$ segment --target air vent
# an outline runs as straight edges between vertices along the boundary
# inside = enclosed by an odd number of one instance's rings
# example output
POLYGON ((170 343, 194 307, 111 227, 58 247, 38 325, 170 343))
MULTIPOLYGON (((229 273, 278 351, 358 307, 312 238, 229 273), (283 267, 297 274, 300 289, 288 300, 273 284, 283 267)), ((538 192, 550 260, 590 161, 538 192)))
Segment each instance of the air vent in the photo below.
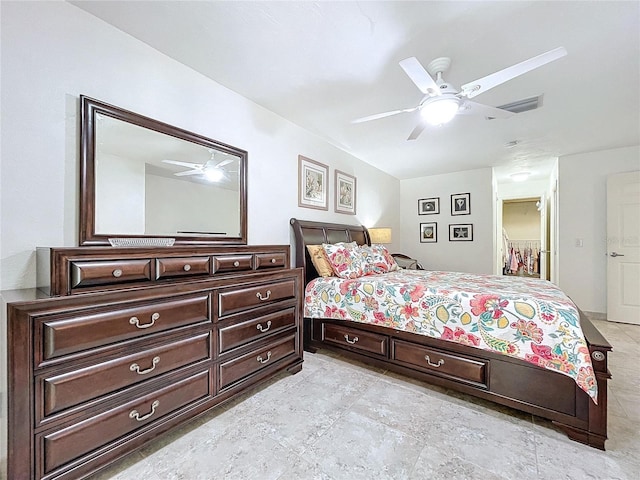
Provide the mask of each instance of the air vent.
MULTIPOLYGON (((542 106, 543 95, 541 95, 520 100, 496 107, 508 111, 515 113, 520 113, 536 109, 542 106)), ((496 117, 485 117, 490 121, 496 117)))

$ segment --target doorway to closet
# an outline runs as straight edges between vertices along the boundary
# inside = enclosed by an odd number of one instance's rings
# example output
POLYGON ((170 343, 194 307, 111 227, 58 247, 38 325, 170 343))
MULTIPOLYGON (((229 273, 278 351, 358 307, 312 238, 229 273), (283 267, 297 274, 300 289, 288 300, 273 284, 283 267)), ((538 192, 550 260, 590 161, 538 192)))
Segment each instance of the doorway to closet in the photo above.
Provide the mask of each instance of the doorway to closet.
POLYGON ((534 197, 510 199, 503 199, 501 211, 502 223, 502 275, 522 276, 524 277, 550 279, 550 260, 547 249, 549 230, 549 216, 546 211, 548 207, 543 197, 534 197))

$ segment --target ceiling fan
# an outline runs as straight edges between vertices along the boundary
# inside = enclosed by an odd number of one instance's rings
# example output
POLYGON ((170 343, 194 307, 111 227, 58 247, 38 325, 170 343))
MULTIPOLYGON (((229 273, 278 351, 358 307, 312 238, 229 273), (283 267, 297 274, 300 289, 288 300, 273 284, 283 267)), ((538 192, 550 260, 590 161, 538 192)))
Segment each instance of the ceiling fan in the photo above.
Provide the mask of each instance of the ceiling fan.
POLYGON ((214 151, 210 151, 211 155, 211 159, 202 164, 196 163, 186 162, 171 160, 163 160, 161 162, 186 167, 192 169, 174 173, 175 176, 202 175, 208 180, 212 182, 218 182, 228 177, 227 176, 227 172, 222 167, 231 163, 235 160, 230 158, 229 158, 218 161, 215 160, 214 151))
POLYGON ((447 57, 437 58, 428 64, 426 70, 415 57, 410 57, 399 62, 400 66, 414 83, 425 95, 417 106, 363 117, 352 121, 352 123, 360 123, 418 110, 421 115, 421 120, 411 133, 407 140, 416 140, 428 124, 436 126, 444 124, 452 120, 455 115, 481 115, 492 118, 506 118, 515 114, 509 111, 468 100, 514 78, 567 55, 565 47, 559 47, 474 81, 464 84, 459 91, 443 79, 443 73, 447 71, 451 63, 451 59, 447 57))

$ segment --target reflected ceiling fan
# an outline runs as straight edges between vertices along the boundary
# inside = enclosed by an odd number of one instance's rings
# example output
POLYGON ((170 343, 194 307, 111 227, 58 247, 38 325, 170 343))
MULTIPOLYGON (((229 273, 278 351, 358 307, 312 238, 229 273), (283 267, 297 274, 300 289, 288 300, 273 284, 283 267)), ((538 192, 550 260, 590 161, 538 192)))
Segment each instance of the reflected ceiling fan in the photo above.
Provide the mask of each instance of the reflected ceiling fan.
POLYGON ((514 78, 567 55, 567 51, 563 46, 552 50, 474 81, 464 84, 459 91, 443 79, 443 73, 447 71, 451 63, 451 59, 446 57, 437 58, 428 64, 426 70, 415 57, 410 57, 399 62, 400 66, 415 84, 425 95, 417 106, 363 117, 352 121, 352 123, 360 123, 383 118, 402 113, 408 113, 418 110, 421 116, 421 120, 411 133, 407 140, 414 140, 419 136, 428 124, 436 126, 444 124, 452 120, 455 115, 481 115, 492 118, 506 118, 515 114, 509 111, 468 100, 514 78))
POLYGON ((214 151, 210 150, 211 155, 211 159, 202 164, 196 163, 186 162, 171 160, 161 160, 165 163, 191 168, 184 171, 174 173, 175 176, 180 176, 201 175, 209 181, 214 182, 218 182, 224 179, 228 179, 227 172, 223 167, 233 162, 235 159, 228 158, 218 161, 216 160, 214 151))

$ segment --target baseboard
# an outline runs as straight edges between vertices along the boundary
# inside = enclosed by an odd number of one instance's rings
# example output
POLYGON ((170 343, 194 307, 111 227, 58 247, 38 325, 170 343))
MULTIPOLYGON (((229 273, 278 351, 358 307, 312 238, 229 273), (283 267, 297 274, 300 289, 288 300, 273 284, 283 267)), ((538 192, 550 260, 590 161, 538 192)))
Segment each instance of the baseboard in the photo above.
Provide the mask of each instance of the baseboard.
POLYGON ((583 311, 584 314, 591 320, 601 320, 606 321, 607 317, 606 313, 598 312, 583 311))

